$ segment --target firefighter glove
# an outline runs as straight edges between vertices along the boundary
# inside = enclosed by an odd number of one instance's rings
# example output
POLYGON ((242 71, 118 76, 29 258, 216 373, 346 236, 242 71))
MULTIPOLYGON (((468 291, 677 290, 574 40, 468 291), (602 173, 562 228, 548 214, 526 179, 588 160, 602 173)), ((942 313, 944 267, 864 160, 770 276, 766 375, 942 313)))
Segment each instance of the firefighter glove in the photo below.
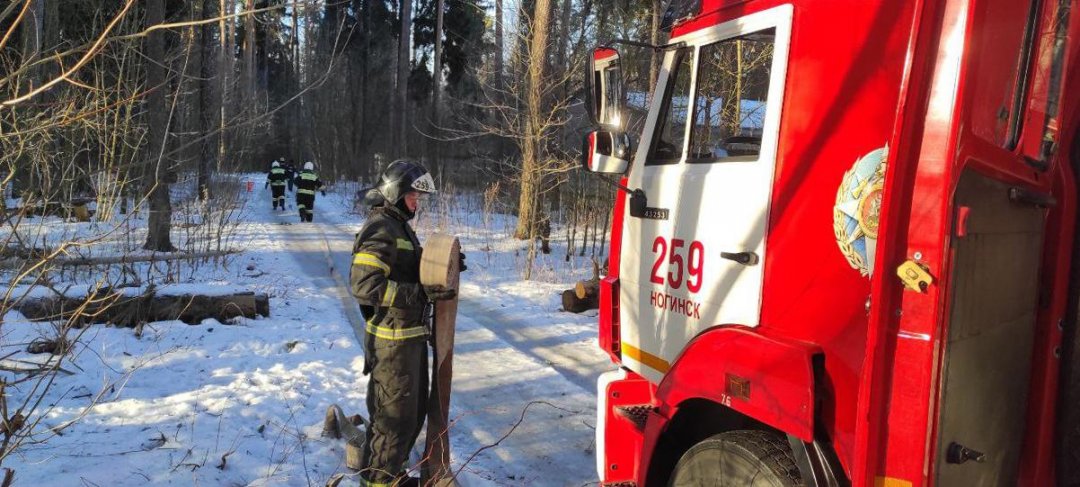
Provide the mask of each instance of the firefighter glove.
POLYGON ((465 261, 467 256, 463 253, 459 253, 459 272, 463 272, 467 270, 468 268, 465 261))
POLYGON ((457 290, 438 285, 431 285, 429 286, 424 286, 425 293, 430 301, 438 301, 454 299, 457 295, 457 290))

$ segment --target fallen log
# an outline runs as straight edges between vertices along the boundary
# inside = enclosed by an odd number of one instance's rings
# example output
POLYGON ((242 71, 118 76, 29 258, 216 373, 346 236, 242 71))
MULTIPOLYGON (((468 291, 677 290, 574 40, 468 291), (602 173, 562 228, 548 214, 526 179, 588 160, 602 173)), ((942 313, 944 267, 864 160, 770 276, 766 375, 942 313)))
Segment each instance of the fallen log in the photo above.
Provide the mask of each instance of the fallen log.
POLYGON ((159 253, 142 255, 76 258, 57 258, 52 263, 58 266, 78 266, 111 265, 148 262, 159 262, 177 260, 188 260, 219 257, 239 253, 239 250, 224 250, 218 251, 183 253, 159 253))
POLYGON ((562 294, 562 305, 564 311, 575 313, 579 313, 587 310, 599 308, 598 295, 594 295, 583 299, 577 297, 575 290, 571 289, 567 289, 562 294))
POLYGON ((562 297, 563 309, 568 312, 579 313, 587 310, 599 308, 599 282, 601 273, 601 269, 598 261, 594 257, 593 262, 593 276, 591 279, 577 282, 573 289, 569 289, 563 292, 562 297))
POLYGON ((240 292, 218 295, 207 295, 186 293, 166 294, 150 288, 138 294, 120 291, 99 292, 90 297, 86 296, 57 295, 29 297, 20 301, 15 307, 27 319, 33 321, 72 320, 78 325, 105 323, 129 327, 133 327, 141 323, 172 320, 179 320, 189 324, 196 324, 208 318, 213 318, 223 322, 239 317, 254 318, 258 316, 269 317, 269 300, 266 294, 250 292, 240 292))
POLYGON ((0 248, 0 259, 18 259, 25 260, 40 259, 44 258, 52 253, 52 249, 47 248, 27 247, 15 244, 9 244, 0 248))
POLYGON ((587 281, 580 281, 575 284, 575 294, 578 299, 583 300, 593 297, 597 297, 599 292, 599 279, 594 278, 587 281))

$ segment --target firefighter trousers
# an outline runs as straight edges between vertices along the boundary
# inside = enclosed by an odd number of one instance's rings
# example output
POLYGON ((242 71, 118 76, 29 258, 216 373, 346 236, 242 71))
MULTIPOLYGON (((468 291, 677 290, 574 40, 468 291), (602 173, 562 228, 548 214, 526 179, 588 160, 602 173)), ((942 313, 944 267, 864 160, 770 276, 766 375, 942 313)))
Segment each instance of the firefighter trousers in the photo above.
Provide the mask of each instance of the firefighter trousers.
POLYGON ((296 200, 301 222, 309 222, 313 221, 313 213, 315 196, 312 194, 297 193, 296 200))
POLYGON ((273 209, 276 209, 280 206, 284 211, 285 207, 285 185, 280 185, 275 184, 271 186, 272 194, 273 205, 273 209))
POLYGON ((369 426, 361 453, 361 485, 390 485, 406 477, 405 464, 422 428, 426 414, 428 394, 428 345, 426 339, 421 337, 399 340, 384 339, 367 334, 365 346, 365 371, 370 371, 367 395, 367 407, 370 417, 369 426))

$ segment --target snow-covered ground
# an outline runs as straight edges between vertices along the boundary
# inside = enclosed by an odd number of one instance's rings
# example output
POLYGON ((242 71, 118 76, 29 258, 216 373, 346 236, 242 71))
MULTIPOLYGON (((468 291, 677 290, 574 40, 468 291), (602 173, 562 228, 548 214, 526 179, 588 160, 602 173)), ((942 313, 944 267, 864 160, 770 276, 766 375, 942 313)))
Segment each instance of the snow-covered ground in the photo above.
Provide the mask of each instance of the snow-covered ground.
MULTIPOLYGON (((359 311, 341 284, 348 271, 353 236, 363 219, 350 211, 352 189, 342 189, 316 201, 316 223, 300 224, 294 212, 273 213, 260 176, 231 242, 245 251, 222 267, 206 266, 180 278, 191 286, 238 286, 271 294, 271 317, 222 324, 211 319, 193 327, 178 321, 147 324, 140 339, 130 328, 86 327, 64 368, 42 406, 50 411, 37 429, 36 444, 26 445, 1 465, 16 471, 16 486, 253 485, 323 485, 334 473, 345 473, 343 442, 320 437, 326 407, 338 403, 348 414, 363 413, 367 378, 362 375, 363 356, 353 325, 359 311)), ((558 292, 591 273, 591 265, 581 258, 564 263, 565 248, 553 240, 554 254, 538 258, 534 281, 520 280, 526 245, 509 237, 513 218, 483 211, 477 197, 450 195, 429 202, 432 210, 415 221, 421 240, 436 230, 459 235, 468 258, 457 325, 452 412, 453 466, 462 485, 584 485, 594 482, 595 376, 612 366, 596 346, 595 313, 577 315, 561 312, 558 292)), ((13 312, 4 317, 0 347, 4 355, 25 349, 26 343, 46 332, 48 324, 29 323, 13 312)), ((32 391, 8 387, 9 404, 32 391)), ((41 356, 16 353, 13 359, 42 360, 41 356)))

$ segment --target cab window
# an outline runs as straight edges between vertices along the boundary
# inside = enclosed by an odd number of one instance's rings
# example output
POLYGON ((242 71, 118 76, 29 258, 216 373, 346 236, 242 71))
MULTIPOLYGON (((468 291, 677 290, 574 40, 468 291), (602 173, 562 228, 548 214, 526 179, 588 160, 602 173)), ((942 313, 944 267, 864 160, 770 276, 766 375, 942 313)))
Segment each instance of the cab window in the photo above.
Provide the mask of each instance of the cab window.
POLYGON ((646 160, 645 165, 673 164, 678 163, 682 158, 684 150, 690 94, 693 59, 692 49, 686 48, 676 52, 672 70, 670 74, 663 99, 664 103, 658 118, 649 156, 646 160))
POLYGON ((693 121, 691 128, 690 153, 687 158, 688 162, 697 163, 756 160, 760 152, 767 104, 774 49, 775 32, 773 28, 705 45, 700 48, 693 121))

